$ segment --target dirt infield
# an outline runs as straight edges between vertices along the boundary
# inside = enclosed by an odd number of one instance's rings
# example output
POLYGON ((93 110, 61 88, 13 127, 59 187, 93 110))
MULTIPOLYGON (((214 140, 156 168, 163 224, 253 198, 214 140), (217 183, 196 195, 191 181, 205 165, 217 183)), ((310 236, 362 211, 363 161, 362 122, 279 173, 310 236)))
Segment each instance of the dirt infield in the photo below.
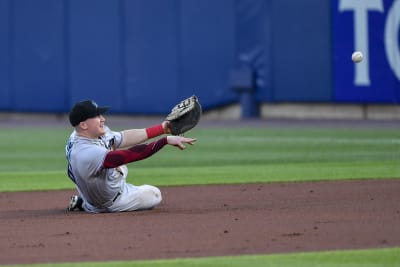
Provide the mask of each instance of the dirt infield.
POLYGON ((162 187, 164 201, 155 210, 113 214, 87 214, 83 212, 67 212, 65 208, 72 191, 23 192, 11 193, 0 193, 0 264, 10 264, 126 260, 254 254, 369 248, 376 248, 400 246, 400 179, 381 179, 332 182, 281 183, 233 185, 162 187))

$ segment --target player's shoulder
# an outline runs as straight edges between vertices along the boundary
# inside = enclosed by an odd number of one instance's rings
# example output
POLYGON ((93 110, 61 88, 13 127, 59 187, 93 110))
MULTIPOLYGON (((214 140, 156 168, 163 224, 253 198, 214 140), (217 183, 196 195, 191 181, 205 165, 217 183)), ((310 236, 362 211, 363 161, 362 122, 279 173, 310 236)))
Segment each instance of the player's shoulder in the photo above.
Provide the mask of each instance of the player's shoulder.
POLYGON ((108 151, 104 146, 100 145, 100 140, 96 142, 95 140, 85 139, 82 138, 77 140, 73 147, 71 156, 73 157, 83 164, 83 165, 88 164, 91 162, 96 162, 99 160, 101 160, 108 151))
POLYGON ((71 143, 75 151, 90 150, 102 150, 102 141, 99 139, 94 139, 83 137, 81 137, 77 135, 74 136, 70 138, 69 143, 71 143))

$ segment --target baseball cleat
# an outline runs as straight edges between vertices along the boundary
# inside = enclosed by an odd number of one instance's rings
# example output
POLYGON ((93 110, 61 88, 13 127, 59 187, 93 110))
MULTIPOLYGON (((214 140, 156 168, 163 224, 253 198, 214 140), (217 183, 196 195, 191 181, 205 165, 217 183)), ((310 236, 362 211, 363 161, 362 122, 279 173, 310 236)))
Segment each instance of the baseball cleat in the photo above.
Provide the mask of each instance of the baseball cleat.
POLYGON ((71 197, 69 205, 67 209, 69 211, 75 211, 73 210, 78 209, 82 211, 83 211, 83 207, 82 206, 83 202, 82 198, 77 195, 76 195, 71 196, 71 197))

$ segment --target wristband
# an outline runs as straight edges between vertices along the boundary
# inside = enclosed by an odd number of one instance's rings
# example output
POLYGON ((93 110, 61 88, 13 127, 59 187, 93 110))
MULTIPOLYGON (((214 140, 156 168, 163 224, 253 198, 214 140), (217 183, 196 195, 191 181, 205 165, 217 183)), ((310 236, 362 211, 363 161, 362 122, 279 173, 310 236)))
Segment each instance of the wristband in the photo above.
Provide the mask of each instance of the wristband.
POLYGON ((155 125, 148 128, 146 128, 146 131, 148 139, 156 137, 160 135, 164 134, 164 130, 162 124, 158 124, 160 125, 155 125))

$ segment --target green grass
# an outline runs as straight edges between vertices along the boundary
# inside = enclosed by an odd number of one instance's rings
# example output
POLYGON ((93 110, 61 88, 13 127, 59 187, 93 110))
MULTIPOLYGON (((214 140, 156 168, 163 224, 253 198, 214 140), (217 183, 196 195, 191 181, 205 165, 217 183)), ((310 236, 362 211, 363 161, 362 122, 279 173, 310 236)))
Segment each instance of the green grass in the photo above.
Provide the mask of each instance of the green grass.
MULTIPOLYGON (((297 129, 290 128, 279 129, 210 129, 193 131, 190 135, 198 138, 197 144, 182 151, 168 146, 149 159, 129 164, 129 181, 138 184, 148 183, 160 186, 171 185, 241 183, 293 181, 328 180, 372 178, 400 178, 400 131, 393 129, 297 129)), ((66 164, 64 148, 70 129, 5 129, 0 134, 0 162, 0 191, 72 189, 73 185, 66 175, 66 164)))
MULTIPOLYGON (((52 267, 50 266, 61 267, 74 267, 78 266, 93 267, 126 267, 152 266, 175 267, 179 266, 196 267, 240 267, 244 266, 261 267, 350 267, 395 267, 399 266, 400 260, 400 248, 391 248, 387 249, 367 250, 334 251, 330 252, 305 253, 287 254, 260 255, 248 256, 218 257, 214 257, 190 259, 155 260, 147 261, 113 262, 72 263, 31 265, 31 266, 52 267)), ((12 265, 15 267, 25 265, 12 265)))
MULTIPOLYGON (((400 178, 400 131, 396 129, 333 129, 258 128, 254 129, 216 129, 196 130, 187 135, 199 138, 197 144, 183 151, 168 146, 147 160, 129 164, 129 181, 138 184, 147 183, 157 185, 176 185, 299 181, 380 178, 400 178)), ((0 133, 0 191, 71 189, 75 187, 67 177, 64 146, 71 129, 27 129, 3 129, 0 133)), ((316 266, 400 266, 400 248, 386 249, 355 251, 247 256, 147 261, 38 265, 37 266, 205 266, 291 266, 297 267, 316 266)))

